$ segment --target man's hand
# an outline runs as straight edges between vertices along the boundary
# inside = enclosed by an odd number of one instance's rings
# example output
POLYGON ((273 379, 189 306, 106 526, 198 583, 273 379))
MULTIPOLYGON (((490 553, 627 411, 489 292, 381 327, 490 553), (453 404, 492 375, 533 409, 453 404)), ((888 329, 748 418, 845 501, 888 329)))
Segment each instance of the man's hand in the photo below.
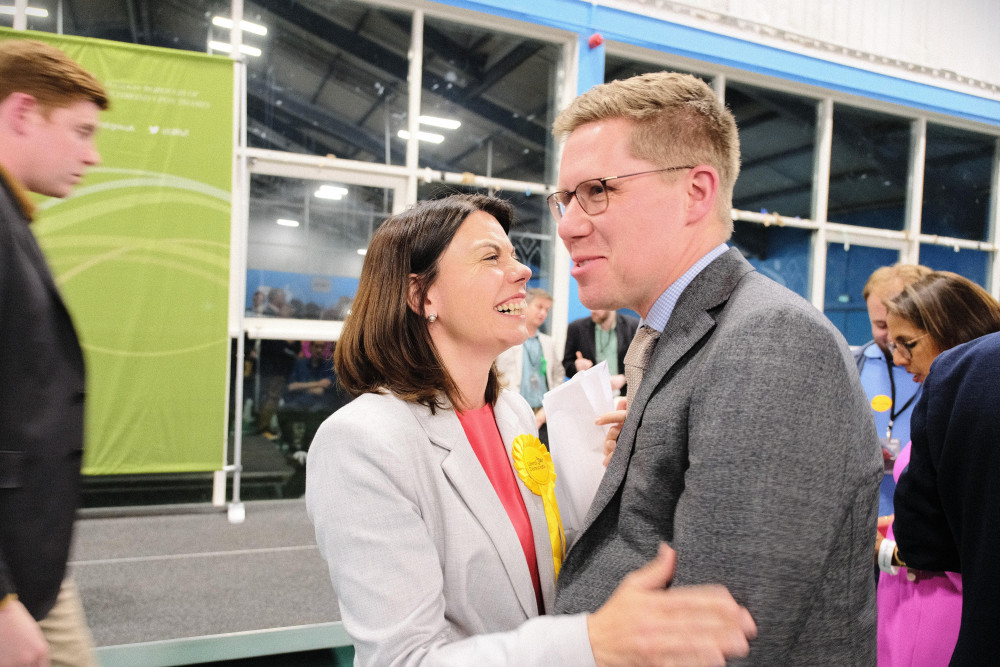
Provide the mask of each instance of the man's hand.
POLYGON ((603 466, 607 466, 616 448, 617 440, 627 413, 627 398, 621 397, 616 400, 615 410, 601 415, 595 420, 595 424, 600 425, 612 425, 608 431, 604 443, 604 453, 603 466))
POLYGON ((574 363, 577 373, 591 368, 595 364, 591 360, 584 358, 581 352, 577 350, 576 354, 576 358, 574 363))
POLYGON ((724 587, 718 585, 684 586, 665 589, 675 572, 676 553, 665 544, 661 544, 657 557, 641 568, 627 575, 603 607, 588 617, 588 632, 596 663, 600 667, 624 665, 724 665, 727 658, 745 657, 749 652, 749 640, 756 636, 756 626, 747 610, 739 605, 724 587))
POLYGON ((48 645, 38 625, 24 606, 18 600, 8 601, 0 612, 0 667, 50 667, 48 645))
POLYGON ((536 428, 540 429, 546 422, 546 416, 543 408, 539 408, 539 409, 535 411, 536 424, 536 428))

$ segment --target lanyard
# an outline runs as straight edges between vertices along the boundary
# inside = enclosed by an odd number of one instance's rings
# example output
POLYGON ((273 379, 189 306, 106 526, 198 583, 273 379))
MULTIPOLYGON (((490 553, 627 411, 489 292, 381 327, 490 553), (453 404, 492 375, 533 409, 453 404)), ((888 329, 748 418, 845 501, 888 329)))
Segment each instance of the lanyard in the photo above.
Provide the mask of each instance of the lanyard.
POLYGON ((892 430, 895 419, 899 417, 913 402, 919 392, 919 390, 913 394, 899 410, 892 410, 896 405, 894 374, 894 365, 888 357, 883 353, 882 355, 886 362, 890 381, 891 397, 891 404, 886 438, 890 439, 892 434, 892 430))

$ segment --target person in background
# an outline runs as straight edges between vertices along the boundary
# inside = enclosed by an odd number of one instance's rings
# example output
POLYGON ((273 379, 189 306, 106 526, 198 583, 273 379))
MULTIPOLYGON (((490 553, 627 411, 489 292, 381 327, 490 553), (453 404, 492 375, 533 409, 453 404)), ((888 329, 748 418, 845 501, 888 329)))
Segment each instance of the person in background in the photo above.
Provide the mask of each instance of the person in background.
POLYGON ((300 497, 305 489, 305 467, 308 449, 321 423, 350 400, 338 382, 331 360, 333 345, 324 341, 312 341, 304 345, 304 356, 297 360, 290 374, 277 415, 281 436, 280 449, 292 467, 293 473, 285 482, 282 489, 282 497, 300 497))
POLYGON ((35 208, 27 192, 61 198, 69 195, 88 169, 100 162, 95 142, 100 112, 109 106, 107 93, 97 79, 57 48, 30 39, 0 42, 0 434, 0 665, 96 665, 90 635, 76 588, 66 574, 74 518, 79 504, 84 426, 85 372, 83 354, 72 322, 30 226, 35 208))
POLYGON ((305 354, 295 362, 284 391, 282 404, 278 411, 278 420, 283 440, 290 448, 289 453, 304 464, 305 453, 320 424, 331 414, 348 402, 349 398, 340 386, 332 364, 330 351, 334 346, 326 341, 310 341, 305 354))
MULTIPOLYGON (((932 413, 921 399, 912 416, 914 440, 900 451, 893 474, 897 481, 895 522, 889 524, 886 539, 876 534, 875 557, 882 571, 878 586, 878 665, 889 667, 929 667, 949 665, 959 634, 960 619, 968 617, 963 607, 963 574, 967 564, 979 573, 983 572, 983 554, 978 554, 971 560, 959 559, 952 545, 946 549, 947 558, 930 558, 927 544, 951 544, 952 530, 971 535, 957 513, 951 513, 952 524, 946 525, 939 514, 926 516, 930 507, 940 512, 940 500, 928 500, 925 495, 907 496, 904 479, 922 495, 933 489, 932 497, 939 493, 938 486, 928 486, 938 470, 943 471, 941 493, 949 503, 979 495, 974 486, 994 484, 990 473, 983 479, 978 472, 960 474, 943 462, 940 439, 934 441, 935 460, 924 460, 914 469, 911 463, 915 446, 927 446, 930 435, 941 438, 948 428, 946 441, 959 451, 954 458, 972 466, 980 465, 975 456, 965 459, 964 447, 982 448, 983 442, 975 439, 985 433, 957 418, 960 414, 980 423, 982 419, 965 406, 953 411, 938 398, 932 413), (916 514, 923 516, 911 525, 920 530, 908 532, 910 550, 904 537, 896 546, 898 520, 916 514), (899 569, 904 562, 920 569, 937 571, 916 573, 899 569), (926 522, 939 521, 932 533, 926 522), (967 444, 963 437, 966 433, 975 435, 967 444)), ((895 363, 906 368, 916 381, 923 384, 937 366, 940 353, 1000 329, 1000 304, 982 288, 954 272, 936 271, 906 286, 887 306, 888 345, 895 363)), ((977 649, 966 649, 965 661, 951 664, 991 664, 977 649), (968 663, 973 654, 985 658, 968 663)), ((988 512, 988 493, 982 505, 970 505, 968 517, 976 521, 980 512, 988 512)), ((946 381, 948 396, 955 396, 960 380, 954 377, 946 381)), ((966 595, 978 596, 982 589, 965 586, 966 595)), ((960 391, 962 396, 970 400, 973 383, 960 391)), ((993 405, 976 403, 993 415, 993 405)), ((975 646, 980 640, 970 636, 965 640, 975 646)))
POLYGON ((504 386, 517 391, 526 399, 534 412, 539 431, 539 437, 547 446, 548 442, 545 414, 542 405, 542 397, 549 390, 562 383, 565 377, 559 360, 561 356, 552 337, 538 330, 545 321, 553 303, 552 295, 542 288, 532 288, 527 290, 526 300, 525 323, 528 335, 523 344, 513 346, 499 355, 496 362, 504 386))
POLYGON ((872 273, 865 285, 862 293, 870 320, 873 339, 862 346, 854 353, 863 386, 872 409, 877 432, 881 440, 885 470, 880 488, 878 517, 885 517, 893 513, 892 499, 895 488, 893 462, 901 447, 909 441, 909 424, 911 411, 920 391, 920 386, 902 366, 894 365, 888 347, 888 331, 886 321, 886 304, 909 284, 927 275, 932 270, 925 266, 903 263, 882 267, 872 273))
POLYGON ((275 422, 275 417, 291 372, 299 358, 302 342, 289 340, 261 339, 257 347, 256 358, 257 368, 260 378, 260 400, 256 416, 256 432, 270 440, 278 439, 280 427, 275 422))
POLYGON ((871 583, 871 536, 876 530, 877 491, 883 469, 872 417, 844 337, 810 303, 755 271, 739 252, 725 243, 732 233, 732 194, 739 167, 739 141, 735 120, 709 85, 693 76, 661 71, 597 86, 577 98, 556 119, 553 132, 564 141, 557 191, 548 197, 559 235, 569 252, 582 303, 593 310, 633 309, 644 318, 625 358, 629 405, 618 441, 585 522, 559 575, 556 610, 568 614, 596 609, 607 600, 626 573, 655 555, 661 541, 669 541, 679 556, 673 585, 721 582, 750 612, 760 628, 746 664, 763 665, 872 665, 876 656, 875 590, 871 583))
POLYGON ((251 307, 246 310, 246 316, 254 317, 259 316, 264 312, 267 304, 267 290, 259 287, 253 294, 251 307))
POLYGON ((607 362, 612 385, 612 389, 615 393, 626 394, 624 367, 624 357, 638 327, 639 322, 636 318, 618 313, 612 310, 595 310, 591 311, 590 316, 575 320, 568 325, 565 348, 562 363, 567 378, 573 377, 577 372, 586 370, 603 361, 607 362))
POLYGON ((258 311, 261 316, 266 317, 291 317, 291 308, 287 301, 287 296, 285 290, 281 288, 269 288, 267 292, 265 302, 262 309, 258 311))
POLYGON ((385 221, 374 233, 362 268, 357 295, 335 350, 335 367, 341 383, 357 398, 322 424, 308 453, 306 503, 321 555, 327 562, 345 628, 354 642, 356 665, 508 665, 548 667, 559 665, 723 664, 725 659, 744 655, 755 624, 721 586, 664 588, 672 573, 673 553, 664 545, 651 563, 627 576, 605 605, 589 614, 550 615, 563 548, 551 460, 536 436, 535 416, 521 395, 500 385, 494 362, 498 354, 526 340, 525 287, 531 269, 518 262, 508 236, 513 210, 508 202, 481 195, 458 195, 419 204, 385 221))

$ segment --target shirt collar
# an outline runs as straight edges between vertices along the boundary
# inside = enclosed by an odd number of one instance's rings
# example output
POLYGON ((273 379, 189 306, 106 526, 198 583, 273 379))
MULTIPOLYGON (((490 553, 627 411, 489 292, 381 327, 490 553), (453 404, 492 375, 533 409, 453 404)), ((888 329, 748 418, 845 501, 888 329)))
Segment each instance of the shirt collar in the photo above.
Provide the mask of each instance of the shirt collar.
POLYGON ((871 359, 886 358, 882 351, 880 347, 874 341, 864 348, 863 353, 866 357, 871 359))
POLYGON ((717 258, 727 251, 729 247, 725 242, 714 248, 704 255, 662 293, 640 324, 649 326, 662 333, 681 295, 696 276, 717 258))
POLYGON ((0 165, 0 176, 12 193, 23 214, 27 217, 29 221, 33 220, 33 216, 35 211, 35 206, 28 192, 18 179, 17 179, 0 165))

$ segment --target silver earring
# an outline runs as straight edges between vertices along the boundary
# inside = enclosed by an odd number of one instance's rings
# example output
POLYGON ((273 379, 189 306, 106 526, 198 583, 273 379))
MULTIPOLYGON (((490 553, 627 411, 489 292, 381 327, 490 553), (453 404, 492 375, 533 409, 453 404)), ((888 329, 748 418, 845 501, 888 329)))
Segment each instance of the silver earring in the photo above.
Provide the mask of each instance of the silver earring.
POLYGON ((428 323, 432 323, 436 321, 438 317, 436 313, 430 313, 426 318, 428 322, 428 323))

